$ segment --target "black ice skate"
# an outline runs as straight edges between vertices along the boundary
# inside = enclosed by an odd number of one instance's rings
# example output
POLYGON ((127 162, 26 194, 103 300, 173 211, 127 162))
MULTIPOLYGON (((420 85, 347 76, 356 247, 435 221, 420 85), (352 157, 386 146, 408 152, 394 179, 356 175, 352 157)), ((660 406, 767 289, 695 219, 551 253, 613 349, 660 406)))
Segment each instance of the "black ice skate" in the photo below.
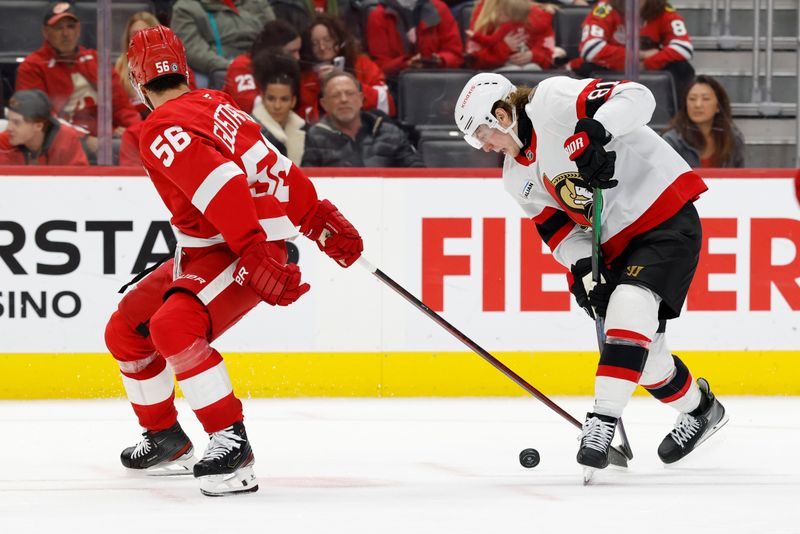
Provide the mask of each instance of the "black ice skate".
POLYGON ((237 422, 231 426, 210 435, 210 441, 202 459, 194 465, 194 475, 199 481, 202 494, 209 496, 220 496, 241 493, 254 492, 258 490, 257 480, 253 472, 254 456, 242 422, 237 422))
POLYGON ((577 457, 577 462, 584 466, 584 484, 588 484, 596 470, 606 468, 609 463, 608 457, 609 449, 615 433, 617 422, 617 418, 600 414, 588 413, 585 420, 580 437, 581 442, 577 457))
POLYGON ((663 440, 658 448, 658 454, 661 460, 667 464, 673 463, 684 457, 717 431, 728 421, 728 417, 723 406, 714 396, 707 381, 703 378, 698 378, 697 382, 702 395, 700 405, 692 412, 680 414, 673 429, 663 440))
POLYGON ((124 449, 121 454, 121 463, 128 469, 140 471, 147 475, 156 476, 181 475, 190 474, 192 467, 195 462, 192 443, 177 422, 172 427, 159 431, 143 431, 143 439, 135 446, 124 449))

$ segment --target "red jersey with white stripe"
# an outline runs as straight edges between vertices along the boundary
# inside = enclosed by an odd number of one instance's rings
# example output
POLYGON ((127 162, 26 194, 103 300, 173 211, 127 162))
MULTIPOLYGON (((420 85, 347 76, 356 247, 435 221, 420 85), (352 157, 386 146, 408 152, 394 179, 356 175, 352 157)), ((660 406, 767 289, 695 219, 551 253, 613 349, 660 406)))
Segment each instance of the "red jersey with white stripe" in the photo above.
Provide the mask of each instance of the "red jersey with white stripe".
POLYGON ((604 191, 601 235, 605 261, 610 262, 624 250, 632 238, 653 228, 674 215, 685 205, 707 189, 703 181, 663 139, 647 126, 655 106, 655 99, 647 88, 637 83, 589 79, 577 80, 565 77, 555 77, 541 81, 524 110, 534 126, 531 145, 522 149, 516 159, 506 155, 503 174, 505 188, 534 220, 541 236, 561 264, 568 267, 591 253, 592 190, 583 187, 575 163, 569 159, 564 143, 573 133, 578 119, 589 117, 598 120, 613 137, 605 148, 617 153, 614 177, 620 184, 604 191))
MULTIPOLYGON (((579 49, 581 59, 585 62, 590 62, 609 69, 620 71, 624 70, 625 54, 625 15, 612 8, 608 1, 600 0, 582 23, 582 39, 579 49)), ((690 61, 693 55, 693 47, 683 17, 668 3, 663 12, 656 17, 643 23, 639 31, 641 41, 658 48, 658 52, 643 60, 644 69, 659 70, 669 63, 676 61, 690 61)))
POLYGON ((147 118, 141 132, 140 153, 143 164, 161 197, 172 214, 171 222, 175 229, 179 246, 201 247, 223 242, 237 255, 258 242, 287 239, 298 234, 297 229, 317 199, 315 189, 307 177, 261 135, 259 125, 237 107, 229 95, 219 91, 202 89, 188 92, 160 106, 147 118))

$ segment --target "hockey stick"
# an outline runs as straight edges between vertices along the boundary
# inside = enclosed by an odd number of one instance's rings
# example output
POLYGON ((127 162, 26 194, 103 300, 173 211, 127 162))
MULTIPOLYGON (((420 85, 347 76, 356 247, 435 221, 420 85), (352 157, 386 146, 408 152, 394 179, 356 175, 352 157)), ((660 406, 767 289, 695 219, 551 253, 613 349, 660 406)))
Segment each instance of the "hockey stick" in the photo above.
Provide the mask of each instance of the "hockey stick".
MULTIPOLYGON (((601 237, 601 216, 603 204, 603 198, 602 189, 594 188, 593 193, 592 238, 592 253, 591 257, 592 275, 592 279, 595 284, 600 284, 600 265, 602 260, 601 237)), ((620 449, 628 459, 633 459, 633 453, 623 423, 621 416, 618 420, 618 426, 621 442, 620 449)), ((602 354, 603 348, 605 344, 605 335, 604 318, 595 312, 595 318, 596 334, 600 353, 602 354)))
MULTIPOLYGON (((583 429, 580 422, 496 358, 473 341, 387 275, 368 261, 362 256, 356 261, 363 267, 369 271, 382 282, 396 292, 439 325, 515 383, 569 422, 578 429, 583 429)), ((609 462, 620 467, 627 467, 627 458, 623 452, 612 446, 609 451, 609 462)))

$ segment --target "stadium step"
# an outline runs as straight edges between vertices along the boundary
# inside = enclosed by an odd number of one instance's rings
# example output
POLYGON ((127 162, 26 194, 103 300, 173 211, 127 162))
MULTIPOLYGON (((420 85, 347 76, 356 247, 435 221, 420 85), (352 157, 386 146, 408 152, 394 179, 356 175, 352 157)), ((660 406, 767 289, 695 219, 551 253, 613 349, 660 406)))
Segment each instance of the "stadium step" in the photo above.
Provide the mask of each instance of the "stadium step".
MULTIPOLYGON (((710 0, 675 0, 670 3, 679 11, 686 21, 687 28, 692 38, 714 35, 714 30, 711 25, 712 16, 710 0)), ((775 37, 797 37, 797 13, 798 5, 796 0, 774 0, 775 12, 773 23, 773 29, 775 37)), ((753 29, 753 0, 731 0, 731 15, 730 34, 737 36, 749 36, 752 41, 753 29)), ((760 26, 761 36, 766 33, 766 15, 765 2, 762 2, 760 26)), ((724 0, 719 0, 718 18, 720 26, 720 34, 724 16, 724 0)))

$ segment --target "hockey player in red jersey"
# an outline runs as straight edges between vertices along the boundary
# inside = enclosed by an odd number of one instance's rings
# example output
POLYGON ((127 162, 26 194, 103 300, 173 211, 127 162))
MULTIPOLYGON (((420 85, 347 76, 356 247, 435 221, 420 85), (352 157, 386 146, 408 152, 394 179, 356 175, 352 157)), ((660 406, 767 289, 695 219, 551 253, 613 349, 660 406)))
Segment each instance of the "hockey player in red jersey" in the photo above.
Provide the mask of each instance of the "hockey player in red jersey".
POLYGON ((665 337, 665 321, 679 316, 698 261, 701 244, 701 224, 693 202, 706 188, 704 182, 666 142, 647 126, 656 104, 650 91, 639 83, 553 77, 533 88, 515 88, 508 79, 492 72, 475 75, 465 86, 455 107, 455 121, 472 147, 504 153, 503 179, 505 188, 533 220, 543 241, 549 246, 556 260, 570 270, 570 288, 580 306, 591 316, 605 316, 605 339, 596 373, 594 409, 585 418, 577 461, 590 470, 607 467, 608 452, 618 421, 637 384, 680 413, 675 425, 657 449, 663 463, 672 463, 684 457, 728 420, 724 410, 702 377, 695 382, 685 364, 667 348, 665 337), (594 187, 605 190, 601 223, 601 247, 604 261, 603 281, 595 286, 591 280, 591 219, 594 187))
POLYGON ((141 161, 170 213, 177 240, 176 256, 160 266, 124 297, 106 327, 106 343, 121 370, 124 387, 144 432, 142 442, 121 452, 122 465, 152 474, 194 473, 204 494, 215 495, 257 491, 253 453, 244 428, 241 402, 236 398, 223 359, 210 344, 260 302, 282 306, 293 303, 309 290, 297 265, 287 263, 286 241, 301 232, 316 242, 321 250, 346 268, 356 261, 363 247, 359 233, 329 200, 319 200, 310 180, 261 136, 259 125, 237 108, 227 94, 205 89, 190 91, 187 84, 188 71, 182 42, 166 27, 154 27, 134 34, 128 52, 131 83, 152 111, 142 129, 140 143, 141 161), (173 372, 187 400, 210 438, 203 458, 194 464, 192 444, 178 423, 174 402, 173 372))
MULTIPOLYGON (((642 70, 668 70, 675 80, 677 99, 681 101, 695 72, 690 62, 693 56, 693 46, 683 18, 666 0, 641 0, 639 12, 642 24, 639 30, 640 40, 639 60, 642 70)), ((570 62, 570 68, 581 76, 590 76, 594 72, 607 70, 620 72, 625 70, 625 0, 599 0, 582 24, 582 38, 579 48, 580 56, 570 62)))

